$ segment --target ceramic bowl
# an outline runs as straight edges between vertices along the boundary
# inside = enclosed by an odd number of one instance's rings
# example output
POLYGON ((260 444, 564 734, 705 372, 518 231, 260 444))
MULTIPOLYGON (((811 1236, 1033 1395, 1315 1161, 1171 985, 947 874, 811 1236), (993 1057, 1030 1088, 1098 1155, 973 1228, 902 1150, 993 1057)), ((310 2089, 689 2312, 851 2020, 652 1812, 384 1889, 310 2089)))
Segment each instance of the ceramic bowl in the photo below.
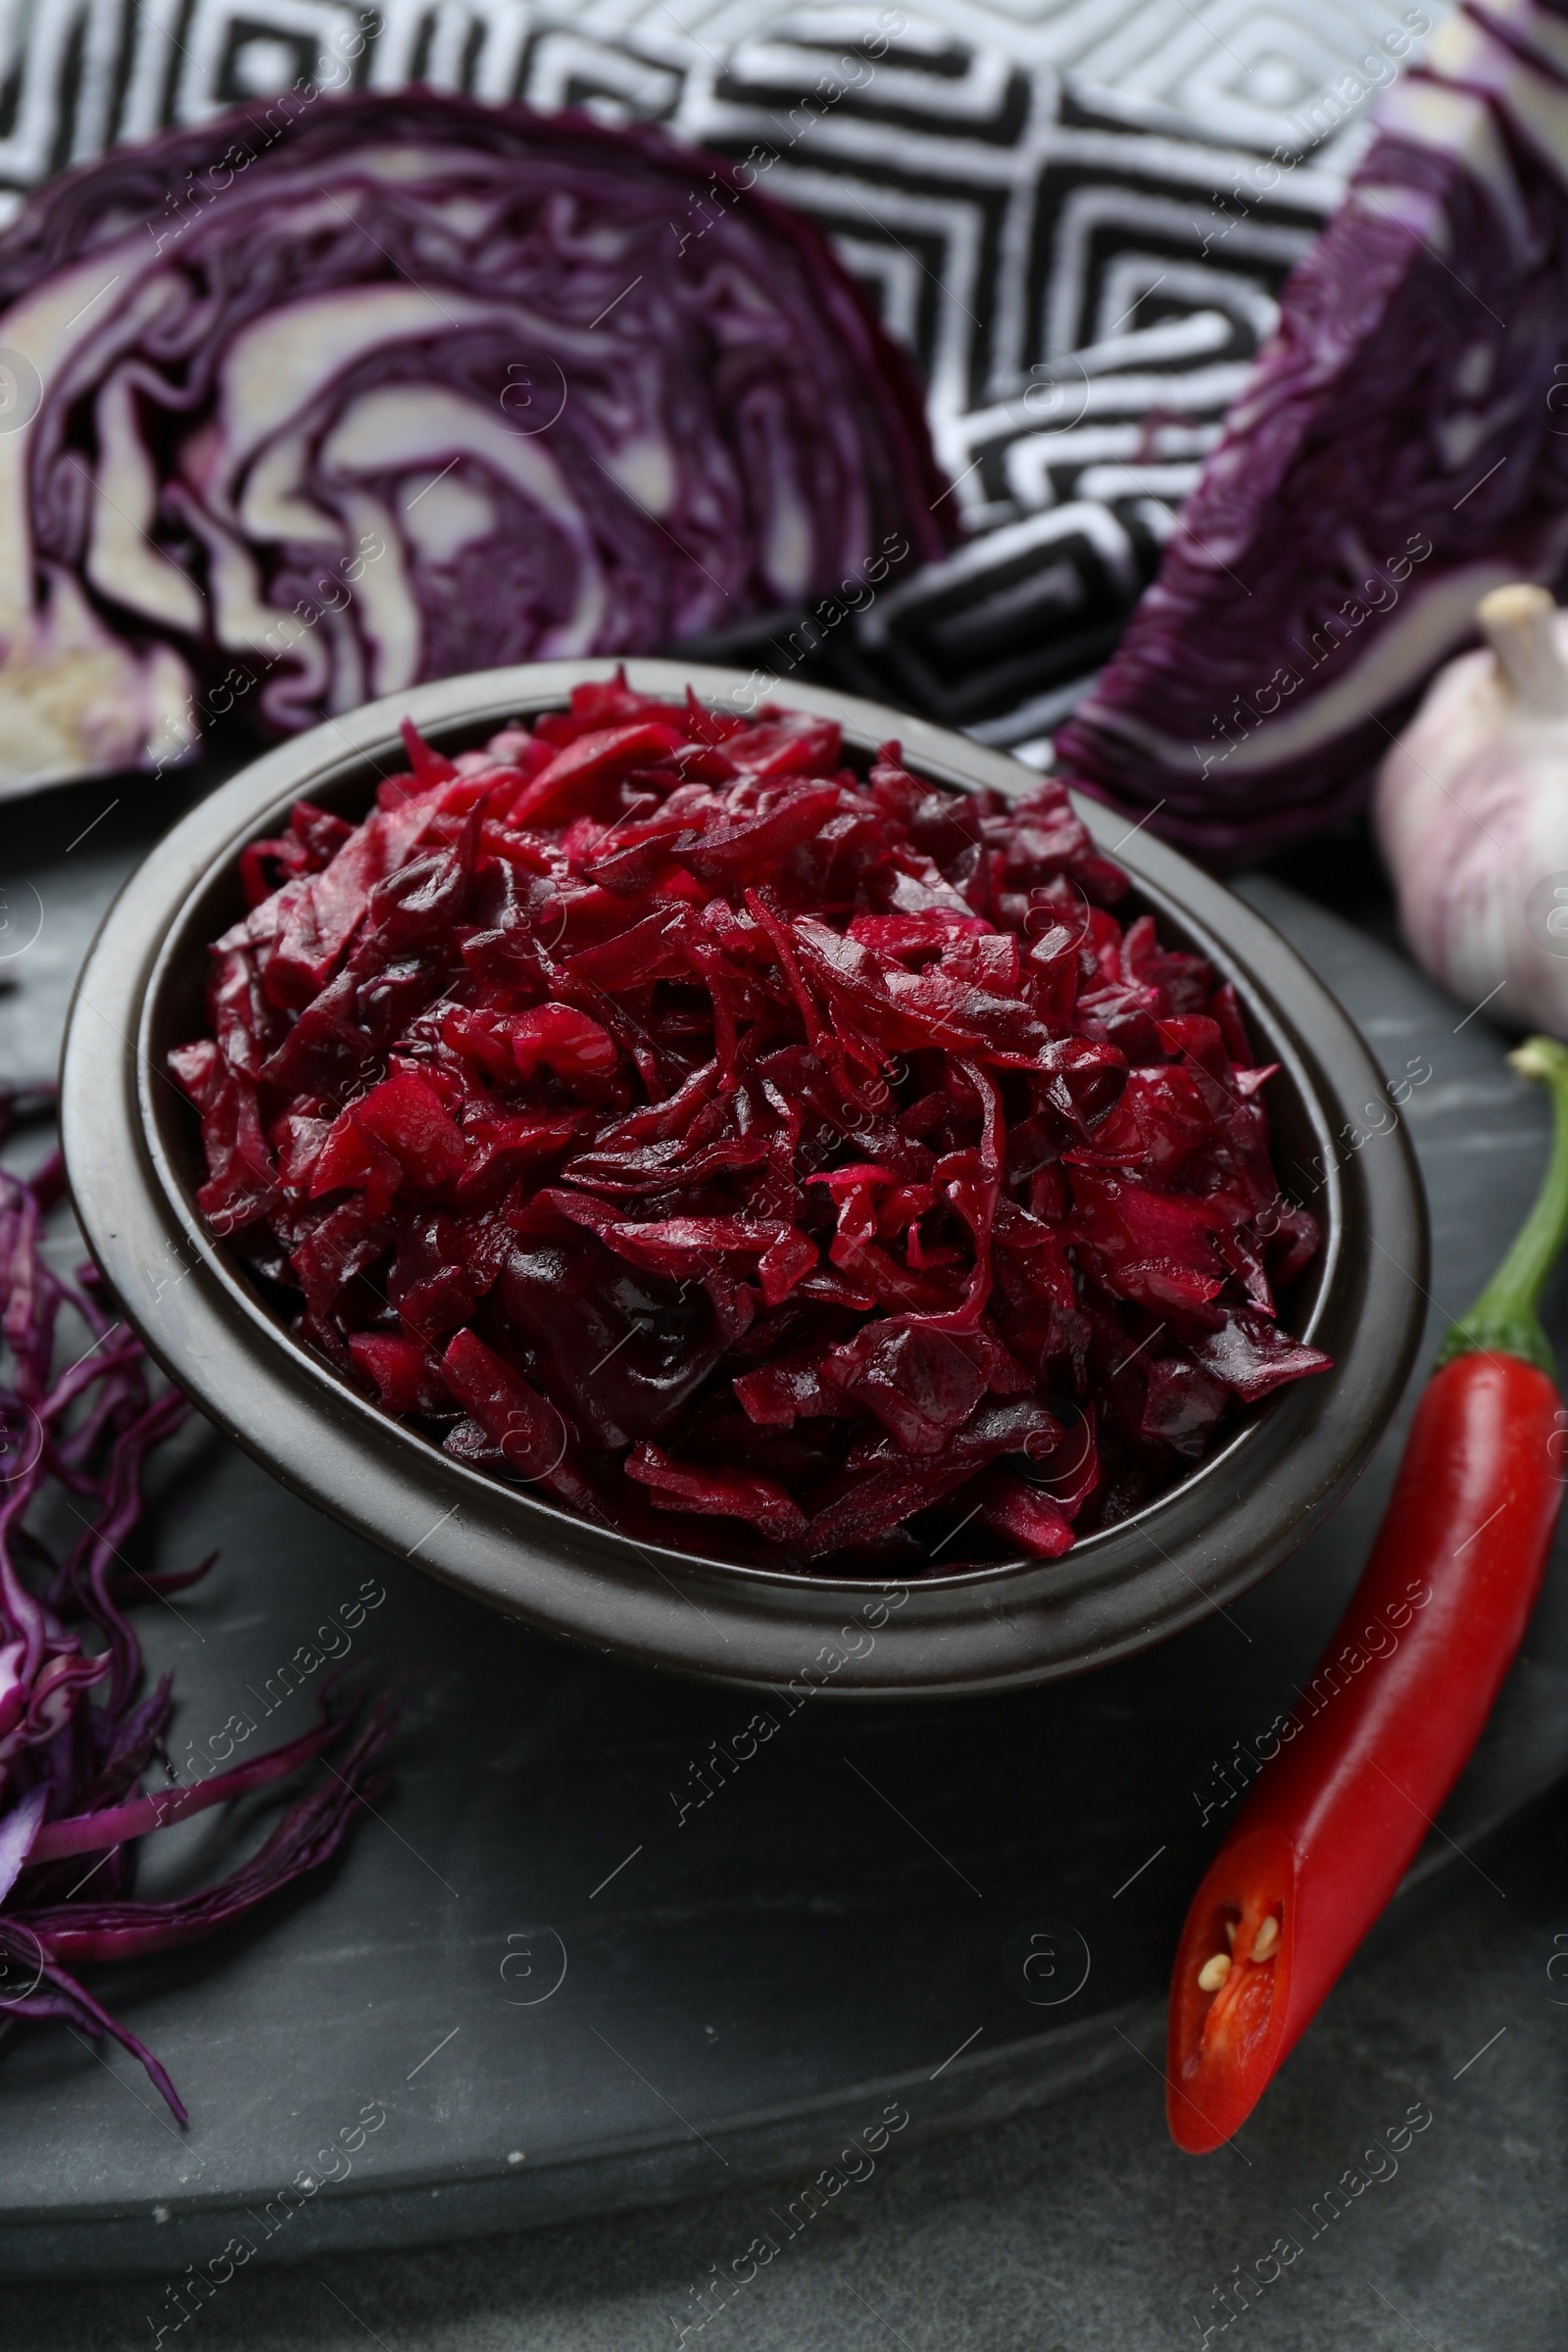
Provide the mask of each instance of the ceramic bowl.
MULTIPOLYGON (((1231 1601, 1284 1559, 1332 1508, 1368 1458, 1399 1397, 1420 1337, 1427 1247, 1422 1188, 1402 1127, 1343 1163, 1336 1138, 1384 1092, 1377 1062, 1334 999, 1290 946, 1249 906, 1169 848, 1104 807, 1079 805, 1096 843, 1120 861, 1166 943, 1200 951, 1236 988, 1263 1057, 1280 1064, 1267 1092, 1281 1184, 1320 1216, 1324 1246, 1281 1311, 1287 1325, 1334 1356, 1333 1371, 1289 1386, 1227 1432, 1212 1454, 1133 1517, 1079 1542, 1064 1558, 927 1574, 904 1588, 750 1566, 645 1544, 586 1524, 538 1494, 457 1461, 367 1401, 290 1336, 238 1259, 208 1232, 194 1202, 202 1173, 196 1118, 165 1071, 169 1048, 200 1033, 207 947, 242 910, 237 858, 249 840, 274 832, 300 796, 358 818, 382 775, 405 767, 397 724, 407 712, 430 742, 450 754, 482 743, 506 720, 564 706, 574 683, 611 674, 611 662, 579 661, 525 665, 431 683, 327 723, 263 757, 181 817, 136 872, 108 915, 79 978, 63 1063, 63 1136, 73 1194, 87 1243, 146 1347, 213 1421, 282 1481, 326 1512, 484 1603, 551 1633, 652 1666, 737 1684, 788 1686, 858 1697, 978 1693, 1068 1676, 1153 1644, 1231 1601)), ((781 699, 841 720, 851 759, 896 735, 911 768, 948 786, 1018 793, 1031 773, 966 739, 868 702, 792 683, 781 699)), ((626 664, 637 688, 733 705, 747 682, 739 671, 651 660, 626 664)))

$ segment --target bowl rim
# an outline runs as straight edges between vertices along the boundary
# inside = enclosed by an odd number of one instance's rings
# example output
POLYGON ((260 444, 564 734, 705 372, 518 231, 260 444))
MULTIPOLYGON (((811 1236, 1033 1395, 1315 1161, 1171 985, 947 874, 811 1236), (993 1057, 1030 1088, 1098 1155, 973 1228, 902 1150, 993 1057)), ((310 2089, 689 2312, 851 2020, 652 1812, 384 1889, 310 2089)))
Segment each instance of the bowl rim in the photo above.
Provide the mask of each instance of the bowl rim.
MULTIPOLYGON (((1334 1339, 1335 1369, 1277 1393, 1213 1453, 1127 1520, 1085 1539, 1059 1561, 1002 1562, 912 1581, 822 1576, 645 1545, 454 1458, 361 1396, 282 1327, 207 1229, 171 1148, 170 1122, 190 1112, 154 1052, 176 974, 188 970, 201 903, 220 887, 244 844, 270 829, 295 798, 351 792, 407 765, 398 727, 405 714, 440 749, 482 740, 510 718, 564 705, 573 684, 612 676, 618 663, 606 658, 526 664, 412 687, 269 751, 184 814, 128 878, 102 924, 75 985, 62 1059, 62 1137, 75 1206, 89 1248, 150 1352, 228 1435, 316 1505, 477 1599, 570 1640, 708 1680, 863 1696, 975 1692, 1050 1680, 1132 1653, 1229 1603, 1301 1543, 1362 1468, 1399 1397, 1422 1333, 1427 1245, 1424 1196, 1402 1121, 1370 1156, 1336 1150, 1343 1112, 1383 1086, 1379 1065, 1332 995, 1263 916, 1113 808, 1073 796, 1098 849, 1119 860, 1164 928, 1185 932, 1231 979, 1310 1125, 1322 1173, 1324 1240, 1301 1335, 1334 1339), (448 1508, 410 1545, 421 1496, 448 1508)), ((1019 795, 1036 772, 931 723, 833 690, 770 678, 765 690, 793 707, 837 719, 859 750, 898 736, 911 768, 944 784, 1019 795)), ((759 673, 672 660, 626 660, 632 685, 745 710, 759 673)))

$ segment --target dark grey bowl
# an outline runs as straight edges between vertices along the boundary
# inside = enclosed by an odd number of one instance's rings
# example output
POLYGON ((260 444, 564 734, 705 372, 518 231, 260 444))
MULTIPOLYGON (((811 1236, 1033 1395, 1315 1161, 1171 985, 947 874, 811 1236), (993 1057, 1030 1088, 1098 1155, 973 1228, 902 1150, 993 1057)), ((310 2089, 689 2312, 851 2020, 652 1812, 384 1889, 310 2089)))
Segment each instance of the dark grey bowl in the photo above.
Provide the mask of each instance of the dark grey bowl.
MULTIPOLYGON (((310 1501, 472 1596, 537 1627, 647 1664, 739 1684, 806 1683, 845 1695, 970 1694, 1059 1678, 1148 1647, 1237 1597, 1299 1545, 1363 1467, 1398 1399, 1419 1339, 1428 1250, 1421 1185, 1402 1129, 1342 1164, 1335 1138, 1383 1096, 1380 1070, 1348 1018, 1292 949, 1250 908, 1167 847, 1094 803, 1080 808, 1098 843, 1121 861, 1167 941, 1196 948, 1235 983, 1255 1035, 1281 1070, 1268 1089, 1279 1176, 1324 1222, 1324 1249, 1285 1309, 1290 1326, 1335 1356, 1333 1372, 1290 1386, 1231 1432, 1212 1456, 1130 1520, 1081 1542, 1067 1556, 926 1577, 905 1588, 737 1566, 603 1533, 538 1496, 460 1463, 369 1404, 292 1340, 195 1209, 200 1145, 191 1111, 164 1070, 169 1048, 201 1032, 205 948, 239 912, 238 852, 277 826, 296 796, 359 814, 379 776, 404 766, 397 722, 407 712, 433 743, 452 752, 483 741, 510 717, 563 705, 572 684, 611 672, 604 661, 525 665, 430 684, 330 722, 266 756, 184 816, 134 874, 107 917, 77 984, 63 1059, 63 1136, 74 1203, 90 1248, 148 1348, 217 1425, 310 1501)), ((852 749, 900 736, 911 766, 948 785, 1020 791, 1028 772, 960 737, 871 704, 805 686, 788 686, 782 699, 840 719, 852 749)), ((627 664, 635 686, 729 703, 746 683, 739 671, 642 660, 627 664)))

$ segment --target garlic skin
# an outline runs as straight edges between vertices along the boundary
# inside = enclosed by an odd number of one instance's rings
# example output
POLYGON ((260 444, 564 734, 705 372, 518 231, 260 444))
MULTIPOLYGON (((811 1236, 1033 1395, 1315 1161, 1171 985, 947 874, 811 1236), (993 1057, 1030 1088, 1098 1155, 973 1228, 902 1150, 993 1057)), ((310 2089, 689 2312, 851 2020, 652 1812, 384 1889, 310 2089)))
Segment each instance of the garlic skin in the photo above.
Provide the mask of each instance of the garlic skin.
POLYGON ((1568 612, 1559 612, 1546 589, 1521 583, 1492 591, 1476 609, 1490 647, 1461 656, 1439 672, 1414 717, 1381 764, 1373 804, 1377 835, 1397 891, 1400 923, 1407 945, 1422 966, 1470 1008, 1487 1002, 1488 1016, 1568 1037, 1568 612))

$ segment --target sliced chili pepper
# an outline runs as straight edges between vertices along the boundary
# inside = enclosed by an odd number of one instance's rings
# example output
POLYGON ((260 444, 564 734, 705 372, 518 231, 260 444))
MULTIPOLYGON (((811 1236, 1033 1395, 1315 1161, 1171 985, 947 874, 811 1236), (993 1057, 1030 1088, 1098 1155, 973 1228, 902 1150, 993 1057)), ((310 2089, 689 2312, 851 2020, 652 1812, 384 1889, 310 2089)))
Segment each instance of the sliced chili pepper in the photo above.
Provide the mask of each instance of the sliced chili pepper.
POLYGON ((1481 1733, 1536 1603, 1562 1501, 1560 1451, 1563 1417, 1553 1358, 1536 1308, 1568 1228, 1568 1049, 1537 1036, 1508 1057, 1520 1074, 1550 1087, 1555 1120, 1551 1159, 1538 1200, 1496 1275, 1448 1336, 1421 1398, 1368 1564, 1305 1691, 1194 1898, 1178 1946, 1169 2011, 1167 2111, 1172 2135, 1183 2149, 1202 2153, 1229 2139, 1245 2121, 1396 1888, 1481 1733))

